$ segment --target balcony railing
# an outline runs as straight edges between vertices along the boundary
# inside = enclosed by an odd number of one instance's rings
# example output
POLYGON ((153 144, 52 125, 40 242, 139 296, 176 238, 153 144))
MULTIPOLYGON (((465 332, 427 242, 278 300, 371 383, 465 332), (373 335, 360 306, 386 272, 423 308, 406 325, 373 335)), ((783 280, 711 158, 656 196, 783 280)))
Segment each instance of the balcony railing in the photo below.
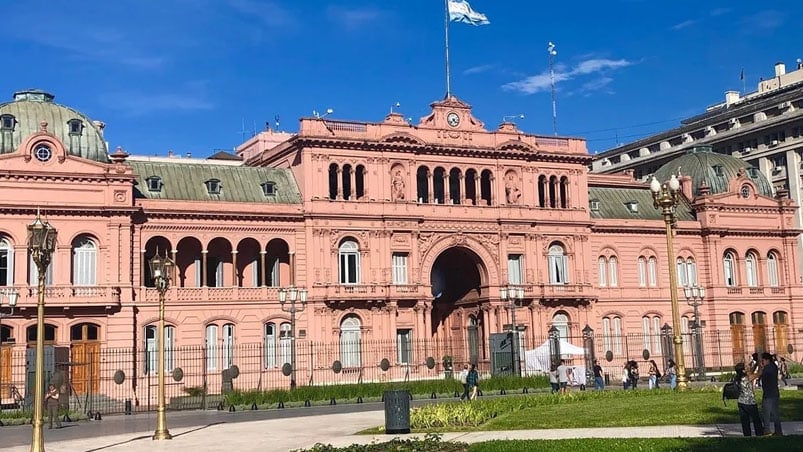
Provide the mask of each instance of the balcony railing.
MULTIPOLYGON (((112 305, 120 305, 121 299, 121 289, 117 286, 84 286, 62 285, 52 285, 44 287, 44 293, 47 305, 52 306, 101 305, 107 306, 112 305)), ((38 300, 38 295, 39 291, 38 286, 24 286, 17 288, 20 295, 18 302, 19 307, 35 306, 38 300)))
MULTIPOLYGON (((278 287, 173 287, 169 288, 165 295, 165 299, 169 302, 173 301, 182 303, 203 302, 249 301, 254 302, 278 302, 278 287)), ((154 303, 159 301, 159 293, 155 288, 143 287, 138 290, 137 302, 154 303)))

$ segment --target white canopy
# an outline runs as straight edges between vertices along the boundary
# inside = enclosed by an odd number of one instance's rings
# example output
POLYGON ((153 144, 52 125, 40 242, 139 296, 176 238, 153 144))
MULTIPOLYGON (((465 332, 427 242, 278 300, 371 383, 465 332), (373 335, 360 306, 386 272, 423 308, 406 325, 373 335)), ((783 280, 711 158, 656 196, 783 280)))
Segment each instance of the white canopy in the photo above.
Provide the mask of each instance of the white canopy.
MULTIPOLYGON (((535 371, 548 372, 550 367, 550 341, 548 340, 535 349, 525 351, 525 356, 526 370, 530 372, 535 371)), ((583 348, 574 345, 563 339, 559 339, 561 356, 568 355, 578 355, 583 356, 585 352, 583 348)))

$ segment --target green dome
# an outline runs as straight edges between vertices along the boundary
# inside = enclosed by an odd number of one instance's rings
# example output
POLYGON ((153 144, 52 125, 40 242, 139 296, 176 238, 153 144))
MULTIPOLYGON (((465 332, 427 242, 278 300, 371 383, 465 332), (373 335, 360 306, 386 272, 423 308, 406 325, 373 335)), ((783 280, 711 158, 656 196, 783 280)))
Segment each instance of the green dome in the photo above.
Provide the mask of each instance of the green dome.
POLYGON ((711 146, 702 145, 689 148, 685 154, 661 166, 653 176, 660 181, 668 180, 672 175, 682 175, 691 177, 694 197, 699 196, 701 182, 705 181, 711 194, 723 193, 727 191, 729 181, 739 176, 739 172, 744 170, 744 176, 748 178, 756 185, 758 193, 772 197, 772 186, 763 174, 757 169, 742 159, 723 154, 714 153, 711 146))
POLYGON ((40 122, 47 122, 47 131, 61 140, 68 154, 99 162, 108 162, 108 149, 102 133, 102 123, 94 123, 85 115, 71 108, 54 103, 54 96, 41 90, 27 90, 14 93, 14 101, 0 104, 0 154, 14 153, 29 136, 40 131, 40 122))

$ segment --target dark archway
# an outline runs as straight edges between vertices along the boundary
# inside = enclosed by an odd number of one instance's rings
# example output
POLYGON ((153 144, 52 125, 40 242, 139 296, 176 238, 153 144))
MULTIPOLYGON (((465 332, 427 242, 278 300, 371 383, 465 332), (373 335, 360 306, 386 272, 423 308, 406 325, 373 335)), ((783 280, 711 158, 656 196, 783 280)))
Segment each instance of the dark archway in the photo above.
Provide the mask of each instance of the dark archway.
POLYGON ((433 265, 430 276, 433 300, 432 321, 432 330, 429 334, 435 334, 441 326, 450 327, 447 323, 449 317, 458 305, 474 304, 483 294, 483 290, 487 283, 487 277, 484 265, 478 255, 469 249, 460 247, 454 247, 446 250, 437 257, 433 265))

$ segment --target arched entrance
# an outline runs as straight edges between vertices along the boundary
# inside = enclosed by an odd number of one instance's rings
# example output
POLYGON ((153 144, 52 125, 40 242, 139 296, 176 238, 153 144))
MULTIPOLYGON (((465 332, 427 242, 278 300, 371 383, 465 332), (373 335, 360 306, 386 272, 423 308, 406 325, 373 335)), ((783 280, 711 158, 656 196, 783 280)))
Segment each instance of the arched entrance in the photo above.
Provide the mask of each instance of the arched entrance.
POLYGON ((431 269, 430 278, 433 297, 431 319, 431 331, 426 332, 432 336, 445 339, 451 336, 450 332, 453 327, 459 329, 466 328, 465 321, 461 322, 452 315, 457 308, 469 308, 476 307, 480 301, 487 298, 487 285, 488 277, 486 268, 480 257, 473 251, 464 247, 452 247, 443 251, 435 260, 431 269))

